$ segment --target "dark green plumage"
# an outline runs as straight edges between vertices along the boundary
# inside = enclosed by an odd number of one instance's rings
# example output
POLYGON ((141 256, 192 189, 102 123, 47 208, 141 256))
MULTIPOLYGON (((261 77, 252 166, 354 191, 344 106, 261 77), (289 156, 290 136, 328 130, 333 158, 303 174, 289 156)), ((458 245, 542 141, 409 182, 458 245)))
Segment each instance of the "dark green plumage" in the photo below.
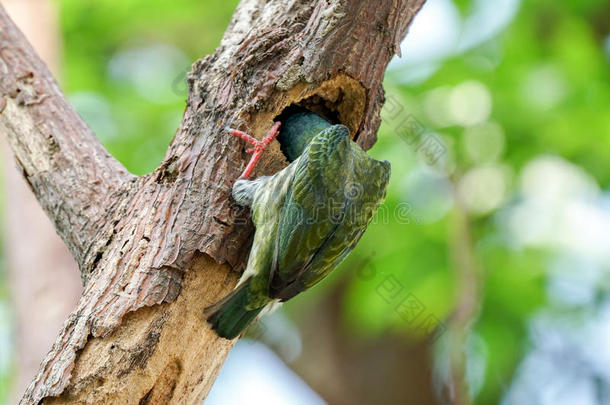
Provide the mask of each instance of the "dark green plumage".
POLYGON ((302 115, 293 121, 306 129, 295 135, 298 141, 289 146, 298 156, 290 165, 273 176, 259 178, 253 181, 240 179, 234 184, 233 195, 237 202, 251 206, 256 232, 247 267, 235 292, 221 302, 206 311, 212 325, 219 335, 226 338, 235 338, 263 308, 289 299, 320 281, 336 267, 354 247, 366 229, 384 196, 390 173, 390 164, 370 158, 356 143, 350 140, 348 129, 342 125, 329 125, 313 134, 303 122, 308 120, 322 126, 322 121, 302 115))
POLYGON ((229 295, 214 305, 205 310, 211 314, 208 319, 211 324, 215 325, 215 329, 222 331, 224 336, 222 337, 232 338, 238 336, 256 317, 261 311, 263 307, 252 310, 244 310, 248 302, 248 290, 250 281, 248 280, 237 288, 229 295))
POLYGON ((323 130, 333 125, 320 115, 307 111, 301 111, 290 115, 283 123, 278 138, 282 151, 290 162, 296 160, 313 138, 316 135, 323 130))

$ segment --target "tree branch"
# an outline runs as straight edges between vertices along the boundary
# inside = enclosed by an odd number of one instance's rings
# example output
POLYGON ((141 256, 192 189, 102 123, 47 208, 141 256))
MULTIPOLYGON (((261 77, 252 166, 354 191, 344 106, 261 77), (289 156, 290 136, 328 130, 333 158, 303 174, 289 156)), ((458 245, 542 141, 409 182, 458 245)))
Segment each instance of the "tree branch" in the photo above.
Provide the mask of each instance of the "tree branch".
MULTIPOLYGON (((103 150, 65 102, 42 64, 31 56, 30 47, 20 48, 22 40, 4 16, 0 21, 4 43, 3 58, 24 59, 20 64, 2 65, 11 73, 13 86, 3 85, 4 110, 0 116, 29 182, 66 239, 81 262, 82 279, 88 280, 83 294, 21 402, 35 404, 46 398, 48 402, 110 403, 191 402, 203 400, 233 342, 218 338, 206 323, 201 310, 232 290, 239 275, 222 262, 239 271, 244 265, 253 231, 247 212, 237 207, 230 198, 231 186, 248 160, 241 144, 223 131, 225 125, 242 128, 260 138, 290 105, 304 105, 350 128, 352 135, 364 148, 373 145, 384 98, 382 79, 386 68, 423 0, 389 0, 381 2, 357 0, 242 0, 216 52, 196 62, 188 78, 189 92, 184 119, 160 166, 154 173, 134 180, 103 150), (80 223, 64 213, 76 209, 80 223), (98 229, 97 234, 86 231, 88 224, 98 229), (24 66, 19 71, 7 66, 24 66)), ((276 141, 259 164, 257 175, 273 173, 287 165, 276 141)))
MULTIPOLYGON (((5 262, 6 279, 11 297, 14 325, 14 352, 15 378, 7 403, 16 404, 36 373, 41 361, 54 341, 65 320, 76 305, 82 290, 78 269, 75 261, 27 185, 22 175, 17 169, 12 153, 4 138, 0 135, 0 156, 4 191, 2 197, 4 208, 2 225, 3 239, 1 255, 5 262)), ((58 24, 58 6, 53 0, 0 0, 8 13, 52 72, 57 71, 58 64, 60 36, 58 24)))
POLYGON ((98 248, 95 243, 104 243, 111 231, 109 224, 112 210, 123 194, 126 186, 133 178, 100 144, 94 134, 65 99, 47 68, 0 6, 0 132, 7 137, 18 165, 29 185, 82 269, 92 265, 98 248))

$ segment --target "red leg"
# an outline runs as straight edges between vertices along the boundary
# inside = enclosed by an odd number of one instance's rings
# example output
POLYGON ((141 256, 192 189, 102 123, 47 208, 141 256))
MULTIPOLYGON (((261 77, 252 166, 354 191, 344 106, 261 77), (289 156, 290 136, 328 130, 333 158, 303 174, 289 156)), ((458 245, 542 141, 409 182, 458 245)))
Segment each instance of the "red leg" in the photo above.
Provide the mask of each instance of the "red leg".
POLYGON ((253 148, 248 149, 246 153, 252 153, 252 157, 246 168, 240 177, 240 178, 247 179, 250 175, 263 152, 279 133, 280 122, 277 121, 262 140, 258 140, 242 131, 234 129, 227 128, 228 132, 244 140, 253 145, 253 148))

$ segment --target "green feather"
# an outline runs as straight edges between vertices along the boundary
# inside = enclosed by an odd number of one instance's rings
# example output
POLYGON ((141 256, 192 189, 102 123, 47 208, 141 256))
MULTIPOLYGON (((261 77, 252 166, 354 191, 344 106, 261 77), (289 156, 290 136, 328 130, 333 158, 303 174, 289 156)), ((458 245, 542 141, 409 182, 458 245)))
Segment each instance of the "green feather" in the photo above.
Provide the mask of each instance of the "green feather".
MULTIPOLYGON (((236 337, 264 307, 276 302, 285 301, 315 284, 329 274, 352 250, 366 229, 383 198, 389 180, 390 164, 370 158, 355 142, 350 140, 348 129, 342 125, 332 125, 318 130, 314 135, 308 130, 297 135, 298 141, 291 144, 294 153, 306 138, 308 143, 292 163, 275 175, 254 180, 237 180, 233 192, 239 194, 238 201, 250 205, 256 231, 246 270, 237 291, 232 296, 212 307, 208 318, 221 337, 236 337)), ((312 118, 302 116, 296 121, 312 118)))
POLYGON ((303 159, 302 168, 297 168, 290 195, 281 216, 278 233, 279 245, 279 260, 277 272, 273 274, 271 293, 284 300, 320 281, 342 261, 353 248, 365 230, 384 196, 389 177, 389 163, 377 161, 371 158, 356 144, 349 140, 347 128, 337 125, 324 131, 313 140, 303 159), (300 223, 295 224, 295 217, 300 223))
POLYGON ((302 111, 293 114, 283 121, 278 138, 282 151, 290 163, 298 158, 309 144, 313 137, 323 130, 331 126, 331 125, 326 119, 315 113, 308 111, 302 111))
POLYGON ((208 321, 219 336, 228 339, 232 339, 240 335, 258 315, 264 307, 251 310, 246 309, 249 300, 248 297, 250 280, 248 280, 237 288, 222 300, 210 307, 206 308, 205 313, 208 317, 208 321))

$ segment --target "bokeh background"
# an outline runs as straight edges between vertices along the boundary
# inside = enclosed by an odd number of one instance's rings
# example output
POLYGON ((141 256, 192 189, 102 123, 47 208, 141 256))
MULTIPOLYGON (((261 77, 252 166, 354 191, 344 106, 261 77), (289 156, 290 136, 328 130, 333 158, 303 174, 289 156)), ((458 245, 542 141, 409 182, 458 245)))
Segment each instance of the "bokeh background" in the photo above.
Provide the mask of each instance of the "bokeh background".
MULTIPOLYGON (((256 325, 233 350, 205 404, 428 404, 579 405, 610 404, 610 125, 610 3, 606 0, 427 0, 403 45, 403 57, 392 61, 385 80, 387 99, 378 141, 369 153, 392 163, 392 177, 386 203, 353 254, 322 285, 298 297, 256 325)), ((186 98, 185 74, 196 59, 214 51, 238 1, 232 0, 1 0, 48 62, 70 100, 112 154, 135 174, 147 174, 158 165, 180 121, 186 98)), ((78 296, 81 283, 75 265, 14 170, 7 150, 2 154, 0 276, 0 402, 12 403, 22 393, 78 296)))

